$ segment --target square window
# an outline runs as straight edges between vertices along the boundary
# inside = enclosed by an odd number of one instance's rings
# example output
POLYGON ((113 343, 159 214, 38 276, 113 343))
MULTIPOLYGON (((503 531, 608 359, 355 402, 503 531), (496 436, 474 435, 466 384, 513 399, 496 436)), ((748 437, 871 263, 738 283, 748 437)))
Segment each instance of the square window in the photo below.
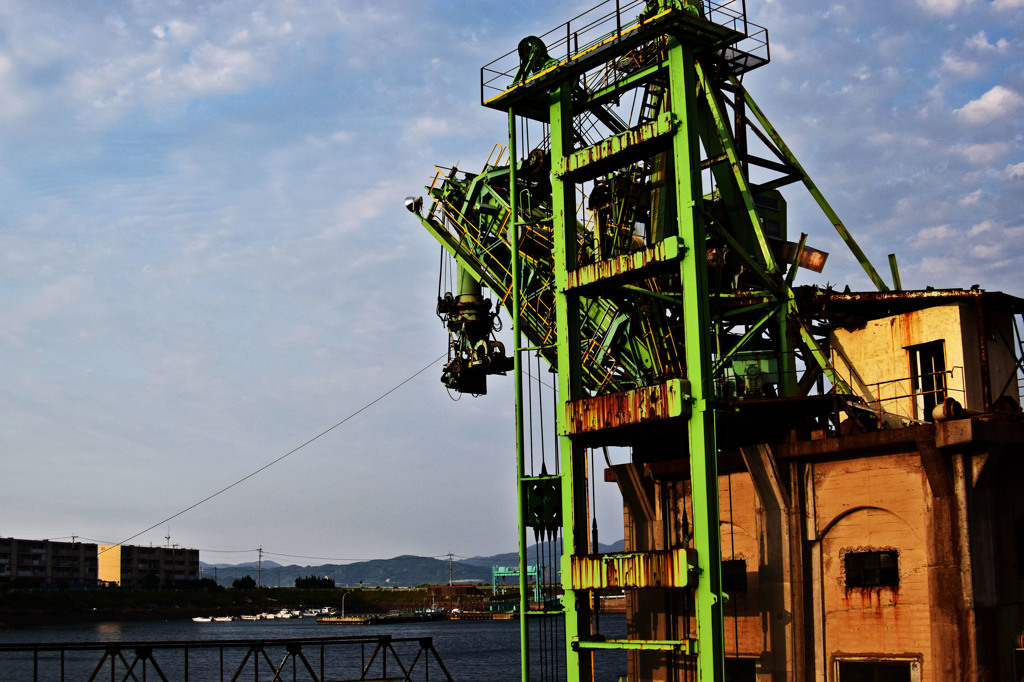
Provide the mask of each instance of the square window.
POLYGON ((912 663, 908 661, 839 661, 838 666, 839 674, 838 678, 839 682, 912 682, 913 678, 912 671, 912 663))
POLYGON ((898 551, 894 550, 884 551, 854 552, 847 552, 844 557, 844 563, 847 589, 854 588, 883 587, 894 587, 899 585, 898 551))
POLYGON ((729 594, 747 591, 747 584, 746 561, 742 559, 722 560, 722 590, 729 594))

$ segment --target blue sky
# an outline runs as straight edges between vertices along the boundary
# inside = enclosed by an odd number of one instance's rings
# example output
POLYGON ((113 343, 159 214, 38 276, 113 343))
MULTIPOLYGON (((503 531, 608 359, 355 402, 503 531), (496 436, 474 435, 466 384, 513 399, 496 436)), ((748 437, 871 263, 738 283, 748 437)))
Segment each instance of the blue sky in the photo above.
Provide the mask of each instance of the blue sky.
MULTIPOLYGON (((439 248, 402 204, 431 180, 434 164, 478 168, 505 134, 504 115, 479 107, 479 68, 530 35, 542 33, 590 6, 586 3, 269 1, 263 2, 47 2, 9 0, 0 7, 0 352, 5 370, 0 392, 0 536, 123 540, 238 480, 352 414, 445 353, 446 335, 433 313, 439 248)), ((888 252, 898 253, 904 287, 980 286, 1021 295, 1024 263, 1024 0, 895 0, 891 3, 746 0, 750 18, 769 29, 773 61, 744 82, 886 279, 888 252)), ((314 443, 222 495, 132 540, 138 544, 171 542, 204 550, 204 561, 254 560, 256 546, 280 563, 454 553, 460 557, 508 551, 516 543, 511 379, 493 381, 489 397, 451 402, 438 380, 439 364, 314 443)), ((798 193, 789 197, 791 233, 809 232, 809 244, 833 253, 818 281, 867 289, 868 281, 815 207, 798 193)), ((602 540, 622 537, 612 489, 600 516, 602 540)))

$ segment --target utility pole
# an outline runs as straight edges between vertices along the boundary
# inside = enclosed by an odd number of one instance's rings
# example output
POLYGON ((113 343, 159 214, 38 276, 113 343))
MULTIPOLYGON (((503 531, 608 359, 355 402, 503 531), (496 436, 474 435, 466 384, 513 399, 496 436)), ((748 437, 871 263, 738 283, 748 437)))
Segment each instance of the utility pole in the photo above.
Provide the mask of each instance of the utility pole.
POLYGON ((257 587, 261 587, 261 574, 262 552, 262 547, 258 547, 258 559, 257 582, 257 587))
POLYGON ((451 587, 453 584, 453 564, 452 562, 453 558, 453 554, 449 552, 448 554, 449 562, 449 586, 451 587))

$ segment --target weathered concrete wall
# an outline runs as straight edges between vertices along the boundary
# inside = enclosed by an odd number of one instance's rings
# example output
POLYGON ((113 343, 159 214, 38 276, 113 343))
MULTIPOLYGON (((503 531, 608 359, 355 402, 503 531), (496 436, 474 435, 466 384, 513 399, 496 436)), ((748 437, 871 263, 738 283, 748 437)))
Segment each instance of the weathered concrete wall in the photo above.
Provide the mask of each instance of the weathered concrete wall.
POLYGON ((947 379, 948 393, 966 407, 980 408, 980 382, 967 382, 965 376, 978 377, 977 332, 973 320, 964 318, 965 303, 935 307, 869 321, 862 329, 837 329, 831 335, 832 361, 840 375, 847 379, 856 391, 869 402, 881 401, 883 411, 914 419, 925 419, 918 414, 912 397, 911 370, 907 347, 940 340, 945 341, 945 368, 954 372, 947 379), (974 337, 973 345, 966 346, 965 334, 974 337))
MULTIPOLYGON (((930 659, 930 616, 924 531, 928 511, 922 472, 914 456, 893 456, 815 464, 813 468, 813 492, 817 539, 821 546, 821 602, 814 605, 823 612, 825 660, 831 670, 836 659, 851 654, 872 654, 919 660, 930 659), (899 581, 897 586, 867 587, 849 587, 843 561, 848 552, 893 551, 898 553, 899 581)), ((922 682, 933 679, 926 666, 921 675, 922 682)))

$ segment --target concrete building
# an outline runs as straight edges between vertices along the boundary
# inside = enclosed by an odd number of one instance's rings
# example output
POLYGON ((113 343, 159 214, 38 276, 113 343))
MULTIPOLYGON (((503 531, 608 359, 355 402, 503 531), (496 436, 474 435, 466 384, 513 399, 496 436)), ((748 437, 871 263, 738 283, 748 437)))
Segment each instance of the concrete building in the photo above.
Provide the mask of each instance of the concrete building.
POLYGON ((179 581, 199 580, 199 550, 173 547, 144 547, 125 545, 99 545, 98 572, 99 580, 108 584, 132 588, 145 587, 149 588, 168 587, 179 581))
MULTIPOLYGON (((1018 649, 1024 632, 1024 428, 1020 410, 1021 338, 1014 323, 1024 301, 997 293, 950 291, 819 295, 817 318, 828 321, 831 364, 857 392, 851 398, 830 393, 783 400, 762 396, 732 402, 719 421, 719 496, 724 590, 731 596, 724 611, 728 679, 768 681, 877 682, 939 682, 949 680, 1021 680, 1024 670, 1018 649)), ((658 537, 686 536, 690 502, 683 459, 617 465, 608 472, 624 493, 627 549, 657 546, 658 537), (649 500, 681 499, 672 518, 651 518, 649 500)), ((632 592, 630 631, 668 637, 694 631, 682 601, 675 617, 651 623, 643 599, 680 599, 667 591, 658 597, 632 592)), ((662 657, 634 651, 630 670, 641 679, 676 679, 662 657)))
POLYGON ((18 585, 37 587, 63 589, 95 586, 97 579, 97 544, 70 542, 57 542, 46 540, 30 540, 10 538, 0 538, 0 582, 8 582, 18 585))

